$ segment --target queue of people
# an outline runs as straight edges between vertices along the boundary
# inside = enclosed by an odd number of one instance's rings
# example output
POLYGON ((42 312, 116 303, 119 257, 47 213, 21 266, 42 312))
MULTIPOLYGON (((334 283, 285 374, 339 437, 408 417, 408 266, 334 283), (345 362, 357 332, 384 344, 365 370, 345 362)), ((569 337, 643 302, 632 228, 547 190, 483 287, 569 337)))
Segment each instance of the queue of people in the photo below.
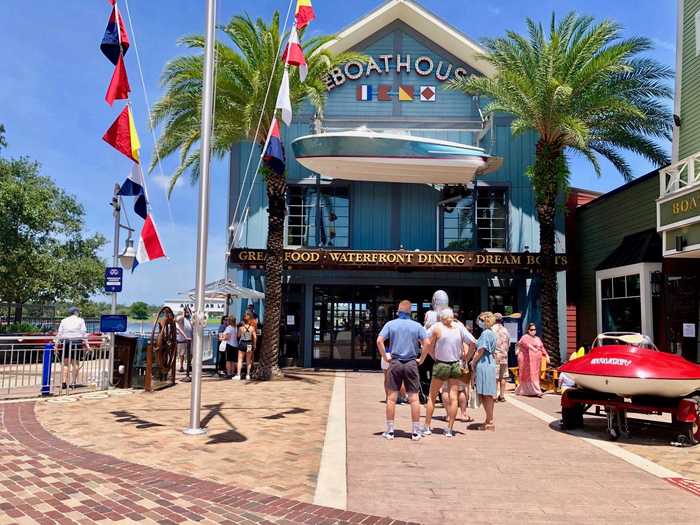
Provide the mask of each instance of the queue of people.
MULTIPOLYGON (((447 412, 447 427, 443 432, 444 437, 453 438, 458 409, 462 408, 462 416, 469 424, 472 420, 467 414, 467 403, 472 395, 484 408, 484 422, 467 427, 488 431, 495 431, 494 405, 498 402, 505 402, 508 376, 508 353, 511 341, 510 333, 503 323, 503 315, 486 311, 479 314, 477 323, 482 332, 477 340, 456 317, 453 310, 449 308, 446 293, 439 290, 433 297, 433 309, 426 314, 425 324, 421 325, 411 318, 411 301, 405 300, 399 304, 397 318, 385 323, 377 339, 377 347, 381 356, 385 379, 386 401, 386 429, 382 434, 385 439, 394 439, 395 425, 395 409, 400 393, 404 391, 411 406, 412 431, 411 438, 416 441, 433 434, 432 421, 438 394, 447 412), (419 369, 429 354, 434 360, 427 399, 425 419, 420 423, 419 393, 421 388, 419 369)), ((529 323, 526 332, 516 345, 520 382, 515 391, 515 395, 542 396, 539 382, 541 361, 549 356, 536 332, 536 325, 529 323)))
POLYGON ((218 331, 220 344, 219 351, 219 370, 226 379, 240 380, 242 379, 251 380, 252 376, 254 352, 257 345, 257 339, 258 317, 250 304, 241 322, 237 322, 234 316, 222 316, 221 323, 218 331), (244 364, 245 359, 245 375, 243 374, 244 364))

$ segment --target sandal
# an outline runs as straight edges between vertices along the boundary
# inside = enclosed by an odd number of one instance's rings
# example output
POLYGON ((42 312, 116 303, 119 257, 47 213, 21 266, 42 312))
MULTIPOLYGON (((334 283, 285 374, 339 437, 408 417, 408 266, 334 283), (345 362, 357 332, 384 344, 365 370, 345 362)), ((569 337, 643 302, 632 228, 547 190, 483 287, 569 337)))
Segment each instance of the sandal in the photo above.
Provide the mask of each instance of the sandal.
POLYGON ((495 424, 484 424, 482 430, 489 431, 495 431, 495 424))

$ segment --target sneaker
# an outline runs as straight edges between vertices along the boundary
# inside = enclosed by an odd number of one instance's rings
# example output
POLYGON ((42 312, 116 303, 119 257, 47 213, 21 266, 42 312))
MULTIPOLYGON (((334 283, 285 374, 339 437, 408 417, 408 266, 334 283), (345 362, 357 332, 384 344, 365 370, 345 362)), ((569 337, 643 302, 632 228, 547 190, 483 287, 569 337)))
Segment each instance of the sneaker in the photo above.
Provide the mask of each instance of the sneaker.
POLYGON ((250 381, 251 380, 251 376, 252 375, 248 374, 247 373, 246 380, 250 381))
POLYGON ((237 374, 231 379, 236 380, 241 380, 241 376, 237 374))
POLYGON ((66 389, 68 388, 67 383, 63 382, 61 387, 62 389, 66 389))
POLYGON ((388 440, 393 440, 394 438, 394 433, 393 431, 389 432, 390 431, 385 431, 381 436, 388 440))
POLYGON ((422 436, 421 433, 413 433, 411 437, 412 440, 414 441, 418 441, 420 440, 422 436))
POLYGON ((420 433, 421 433, 422 436, 428 436, 432 435, 432 432, 430 428, 425 426, 423 426, 423 427, 420 433))
POLYGON ((444 433, 444 436, 448 438, 450 438, 454 437, 453 431, 449 429, 446 429, 444 433))

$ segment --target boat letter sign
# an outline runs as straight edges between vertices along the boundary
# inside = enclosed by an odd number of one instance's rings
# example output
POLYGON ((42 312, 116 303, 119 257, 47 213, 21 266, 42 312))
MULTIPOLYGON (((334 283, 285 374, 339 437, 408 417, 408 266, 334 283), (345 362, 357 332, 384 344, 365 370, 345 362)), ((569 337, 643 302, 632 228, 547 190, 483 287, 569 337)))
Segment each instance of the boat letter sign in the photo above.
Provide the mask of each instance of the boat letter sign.
MULTIPOLYGON (((369 57, 366 63, 353 60, 331 70, 325 78, 326 89, 329 91, 344 84, 348 81, 366 79, 372 75, 386 76, 392 73, 398 74, 405 73, 409 75, 414 73, 420 78, 430 81, 444 82, 450 79, 460 80, 468 75, 467 69, 442 60, 436 61, 428 56, 412 56, 408 54, 386 54, 375 57, 369 57)), ((388 100, 390 96, 398 96, 401 101, 401 87, 397 93, 390 92, 391 86, 380 85, 377 94, 377 100, 388 100)), ((434 86, 421 86, 416 92, 422 101, 434 101, 434 86), (429 95, 429 90, 433 90, 433 95, 429 95)), ((360 98, 357 100, 371 100, 371 98, 360 98)), ((402 88, 408 87, 413 91, 413 86, 402 86, 402 88)), ((406 92, 402 96, 407 97, 406 92)))
POLYGON ((107 267, 105 270, 105 292, 109 293, 122 292, 123 276, 123 269, 120 267, 107 267))

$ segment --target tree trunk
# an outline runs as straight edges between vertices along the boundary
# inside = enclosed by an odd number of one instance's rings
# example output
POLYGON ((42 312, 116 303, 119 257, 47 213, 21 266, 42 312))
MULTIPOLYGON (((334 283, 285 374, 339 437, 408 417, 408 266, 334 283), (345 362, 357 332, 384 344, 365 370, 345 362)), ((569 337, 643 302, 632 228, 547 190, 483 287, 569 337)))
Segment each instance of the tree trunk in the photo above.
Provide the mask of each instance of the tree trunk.
POLYGON ((284 222, 286 211, 286 180, 285 176, 268 171, 266 175, 266 185, 268 201, 268 226, 267 247, 265 266, 264 332, 261 353, 261 370, 258 378, 264 380, 278 378, 282 376, 278 363, 281 323, 282 299, 282 282, 284 255, 284 222))
POLYGON ((22 322, 23 316, 23 304, 21 303, 16 302, 14 306, 14 323, 19 324, 22 322))
POLYGON ((555 367, 561 365, 559 332, 557 275, 555 263, 555 224, 558 192, 566 178, 566 168, 565 159, 561 148, 539 141, 537 145, 536 158, 533 168, 533 184, 536 195, 536 206, 540 229, 541 275, 542 282, 541 291, 541 330, 543 343, 551 358, 551 365, 555 367))

